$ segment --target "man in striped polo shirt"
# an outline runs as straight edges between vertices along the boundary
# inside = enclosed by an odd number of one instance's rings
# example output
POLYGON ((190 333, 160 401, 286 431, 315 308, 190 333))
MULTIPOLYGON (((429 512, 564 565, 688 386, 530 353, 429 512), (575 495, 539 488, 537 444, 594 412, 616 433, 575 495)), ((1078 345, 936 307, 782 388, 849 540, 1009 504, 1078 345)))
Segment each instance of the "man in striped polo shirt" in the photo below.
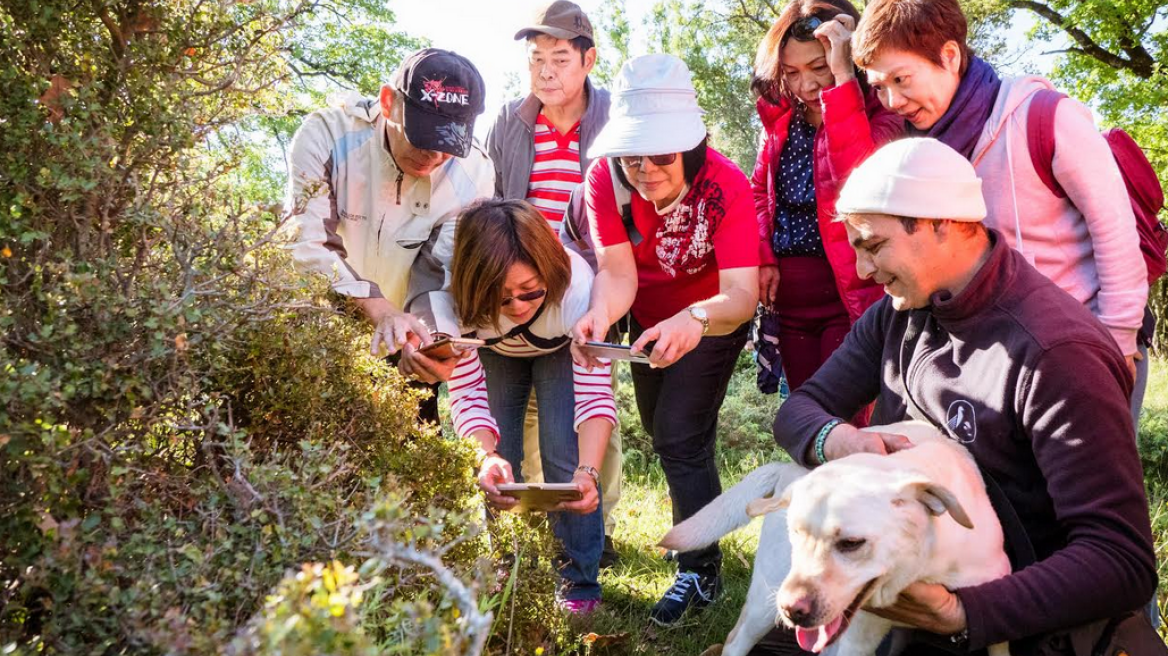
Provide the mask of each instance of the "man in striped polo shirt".
MULTIPOLYGON (((530 24, 516 32, 516 40, 526 40, 530 78, 530 95, 504 104, 485 142, 496 171, 495 196, 505 199, 525 199, 539 209, 557 235, 572 190, 583 181, 583 175, 590 163, 585 153, 608 119, 609 93, 592 85, 588 76, 596 60, 592 24, 579 6, 567 0, 556 0, 538 10, 530 24)), ((614 430, 602 469, 601 486, 606 535, 602 567, 609 566, 617 560, 611 539, 614 522, 611 515, 620 495, 621 444, 618 430, 614 430)), ((529 411, 525 435, 523 471, 528 482, 541 480, 534 403, 529 411)))

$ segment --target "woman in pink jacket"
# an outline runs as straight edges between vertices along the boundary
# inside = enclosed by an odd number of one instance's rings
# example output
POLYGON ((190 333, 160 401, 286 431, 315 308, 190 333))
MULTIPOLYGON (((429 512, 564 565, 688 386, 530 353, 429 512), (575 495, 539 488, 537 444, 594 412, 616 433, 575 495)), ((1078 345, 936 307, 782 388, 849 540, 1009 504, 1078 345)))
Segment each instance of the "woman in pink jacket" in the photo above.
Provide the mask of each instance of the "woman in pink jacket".
POLYGON ((759 45, 752 86, 759 96, 757 106, 763 125, 763 141, 752 177, 755 205, 761 236, 760 299, 766 308, 777 312, 779 348, 790 387, 794 389, 811 376, 843 340, 852 323, 884 293, 879 286, 856 276, 855 255, 841 223, 833 223, 835 200, 849 172, 878 147, 903 132, 903 120, 883 107, 859 78, 851 60, 849 41, 860 15, 848 0, 794 0, 785 9, 759 45))
MULTIPOLYGON (((1135 220, 1123 179, 1108 145, 1095 126, 1089 109, 1074 99, 1062 99, 1053 116, 1054 153, 1048 168, 1064 194, 1056 195, 1042 179, 1028 143, 1037 127, 1030 124, 1031 103, 1054 88, 1048 80, 1034 76, 1003 78, 986 62, 975 56, 966 42, 968 25, 958 0, 874 0, 866 5, 864 16, 855 34, 854 55, 883 104, 909 122, 909 133, 938 139, 968 157, 981 179, 988 212, 984 222, 1053 282, 1089 308, 1111 334, 1134 376, 1141 358, 1137 336, 1143 323, 1148 287, 1135 220)), ((1140 364, 1133 400, 1138 404, 1146 374, 1146 360, 1140 364)))

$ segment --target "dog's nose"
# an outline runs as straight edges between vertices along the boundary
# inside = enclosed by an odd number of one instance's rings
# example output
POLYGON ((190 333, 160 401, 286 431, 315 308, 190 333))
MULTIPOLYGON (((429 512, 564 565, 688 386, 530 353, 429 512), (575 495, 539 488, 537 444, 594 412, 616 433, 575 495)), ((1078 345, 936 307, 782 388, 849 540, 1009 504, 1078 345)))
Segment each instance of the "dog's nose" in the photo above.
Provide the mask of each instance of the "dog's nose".
POLYGON ((781 604, 781 610, 791 623, 798 626, 804 626, 813 614, 814 609, 810 599, 805 597, 801 597, 788 601, 781 604))

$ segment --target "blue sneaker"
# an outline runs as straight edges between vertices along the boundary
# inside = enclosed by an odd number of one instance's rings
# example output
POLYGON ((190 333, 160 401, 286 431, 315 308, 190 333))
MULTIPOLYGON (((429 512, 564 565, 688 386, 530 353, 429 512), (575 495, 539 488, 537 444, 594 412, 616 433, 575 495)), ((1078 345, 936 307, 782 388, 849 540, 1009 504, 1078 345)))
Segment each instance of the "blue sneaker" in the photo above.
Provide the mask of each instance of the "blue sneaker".
POLYGON ((714 575, 701 575, 695 572, 679 572, 673 584, 651 610, 650 619, 655 623, 662 626, 670 626, 679 622, 689 609, 696 611, 703 609, 715 600, 721 590, 720 576, 714 575))

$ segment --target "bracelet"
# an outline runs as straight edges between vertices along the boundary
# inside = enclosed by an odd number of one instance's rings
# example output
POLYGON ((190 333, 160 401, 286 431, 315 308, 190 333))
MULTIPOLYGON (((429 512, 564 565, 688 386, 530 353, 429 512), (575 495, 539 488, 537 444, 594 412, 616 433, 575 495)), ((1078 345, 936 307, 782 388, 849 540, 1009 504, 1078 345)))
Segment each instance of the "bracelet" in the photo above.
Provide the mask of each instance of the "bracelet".
POLYGON ((827 460, 824 450, 827 437, 831 430, 843 422, 841 419, 833 418, 824 425, 819 431, 815 439, 814 446, 815 455, 820 464, 826 464, 827 460))
POLYGON ((599 473, 596 468, 585 465, 581 465, 576 468, 575 472, 583 472, 589 475, 593 480, 598 490, 599 488, 599 473))
POLYGON ((969 642, 969 634, 968 627, 955 634, 949 635, 949 641, 955 645, 962 646, 969 642))

